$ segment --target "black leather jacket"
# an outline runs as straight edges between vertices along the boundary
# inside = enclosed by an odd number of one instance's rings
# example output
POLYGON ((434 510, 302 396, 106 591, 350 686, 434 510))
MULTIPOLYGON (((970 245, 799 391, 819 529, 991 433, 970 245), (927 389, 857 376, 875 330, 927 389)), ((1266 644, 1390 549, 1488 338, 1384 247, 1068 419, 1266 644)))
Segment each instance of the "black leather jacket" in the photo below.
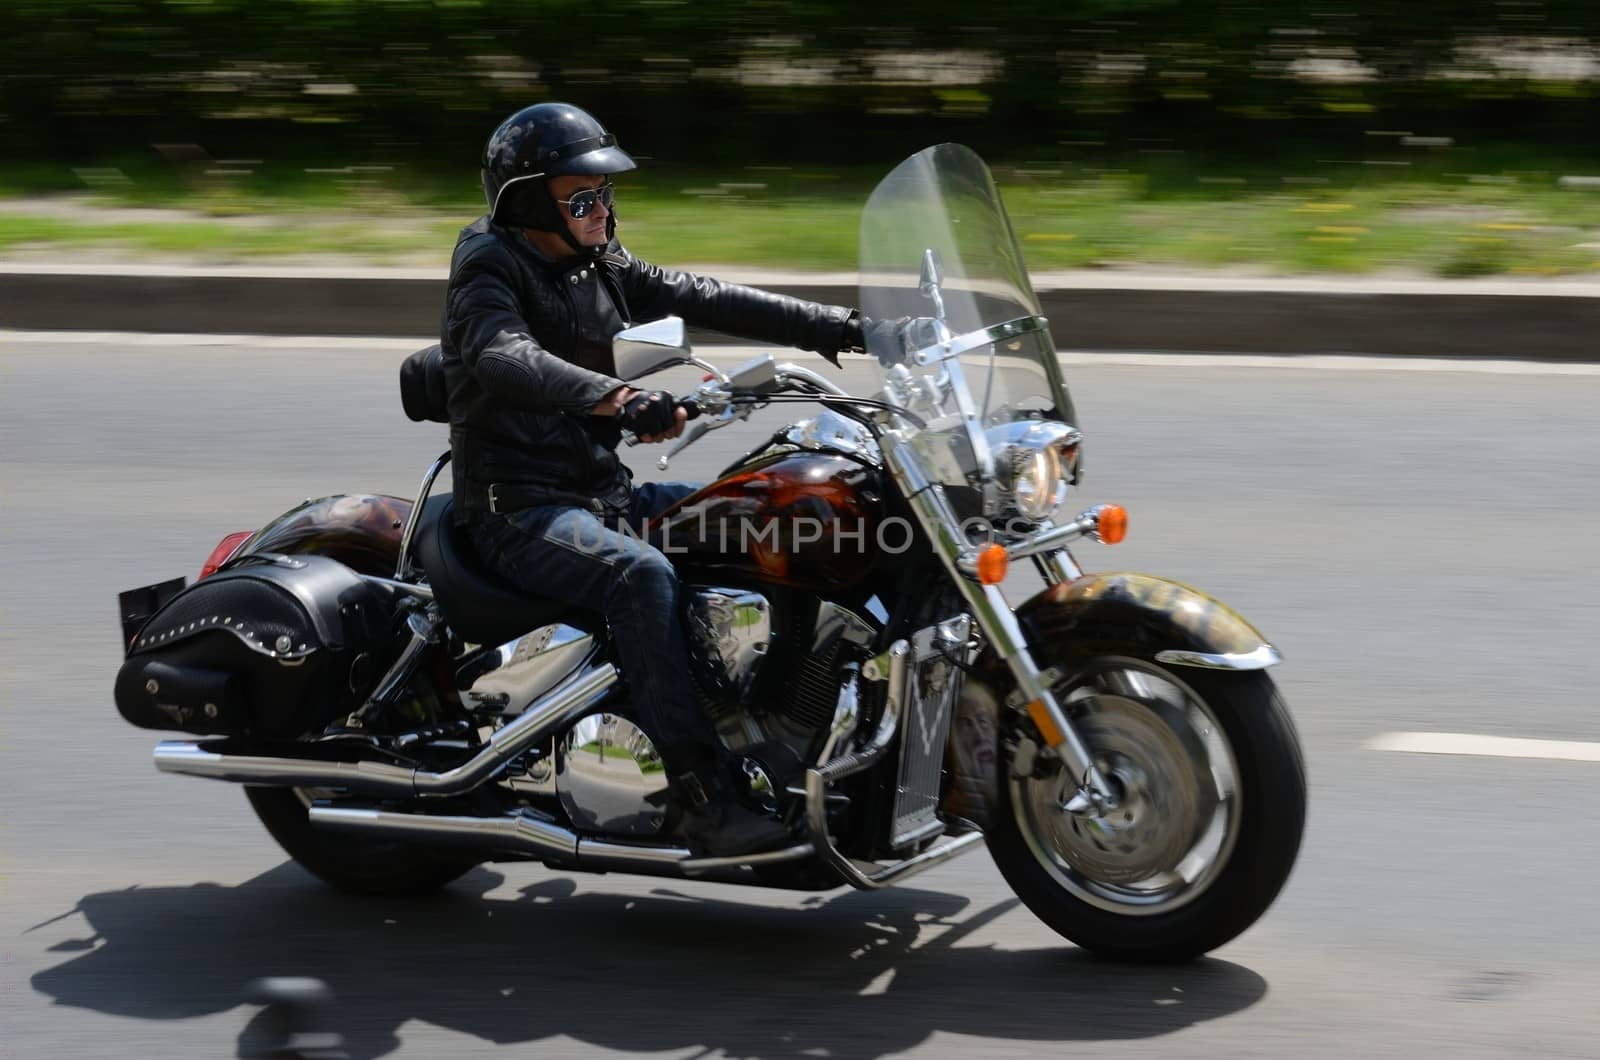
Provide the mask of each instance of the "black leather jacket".
POLYGON ((489 486, 504 483, 525 507, 529 497, 581 504, 597 510, 621 510, 630 495, 632 475, 615 454, 621 432, 614 418, 591 416, 589 410, 624 382, 614 377, 612 338, 622 328, 676 313, 689 323, 744 338, 812 350, 831 358, 851 344, 848 308, 827 306, 659 267, 635 258, 614 239, 599 256, 555 262, 544 257, 516 230, 479 220, 462 231, 454 252, 440 333, 450 418, 455 505, 458 519, 467 521, 489 509, 489 486))

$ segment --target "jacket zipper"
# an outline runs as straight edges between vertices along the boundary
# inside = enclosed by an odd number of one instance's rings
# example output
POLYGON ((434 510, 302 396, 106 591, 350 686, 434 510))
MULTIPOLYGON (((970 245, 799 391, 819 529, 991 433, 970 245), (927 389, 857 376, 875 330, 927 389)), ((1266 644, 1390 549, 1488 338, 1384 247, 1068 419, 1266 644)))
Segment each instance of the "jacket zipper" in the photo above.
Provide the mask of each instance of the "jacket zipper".
MULTIPOLYGON (((580 439, 582 456, 586 472, 580 488, 586 490, 592 488, 596 477, 596 469, 592 450, 593 442, 583 424, 565 413, 559 413, 563 422, 575 430, 580 439)), ((578 343, 578 313, 576 303, 568 289, 570 285, 557 282, 556 286, 567 304, 569 327, 569 350, 576 351, 578 343)))

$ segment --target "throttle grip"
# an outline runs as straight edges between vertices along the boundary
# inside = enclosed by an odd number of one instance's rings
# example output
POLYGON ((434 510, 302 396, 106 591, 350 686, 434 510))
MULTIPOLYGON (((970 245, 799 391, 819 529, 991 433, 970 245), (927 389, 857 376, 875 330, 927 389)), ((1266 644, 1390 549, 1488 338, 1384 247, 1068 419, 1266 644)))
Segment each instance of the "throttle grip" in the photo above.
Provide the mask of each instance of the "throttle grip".
MULTIPOLYGON (((685 410, 686 420, 694 420, 702 414, 702 410, 698 402, 691 398, 687 398, 676 402, 675 407, 685 410)), ((630 447, 640 444, 639 436, 625 430, 622 439, 623 444, 630 447)))

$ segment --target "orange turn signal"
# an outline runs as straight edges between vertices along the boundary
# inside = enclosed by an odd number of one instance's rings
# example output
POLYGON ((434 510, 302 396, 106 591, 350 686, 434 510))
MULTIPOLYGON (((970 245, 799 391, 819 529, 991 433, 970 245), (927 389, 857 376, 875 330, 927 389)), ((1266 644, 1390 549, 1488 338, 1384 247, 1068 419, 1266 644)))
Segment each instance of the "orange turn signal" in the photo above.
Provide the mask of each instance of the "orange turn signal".
POLYGON ((1105 505, 1100 508, 1097 523, 1097 532, 1100 540, 1106 544, 1117 544, 1124 540, 1127 530, 1128 517, 1125 508, 1119 505, 1105 505))
POLYGON ((976 562, 976 570, 979 582, 985 585, 999 584, 1006 576, 1009 560, 1005 547, 997 543, 992 543, 979 550, 976 562))

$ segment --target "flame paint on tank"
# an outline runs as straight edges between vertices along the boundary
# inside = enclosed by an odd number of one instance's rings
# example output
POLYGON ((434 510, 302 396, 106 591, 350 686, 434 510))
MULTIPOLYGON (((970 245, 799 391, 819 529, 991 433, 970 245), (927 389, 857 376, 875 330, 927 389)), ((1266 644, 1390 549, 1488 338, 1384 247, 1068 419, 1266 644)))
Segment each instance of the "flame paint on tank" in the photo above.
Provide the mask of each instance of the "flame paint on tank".
POLYGON ((679 567, 822 591, 849 587, 865 579, 880 551, 879 532, 883 520, 881 472, 857 461, 827 452, 787 452, 760 458, 684 499, 650 525, 650 537, 679 567))

